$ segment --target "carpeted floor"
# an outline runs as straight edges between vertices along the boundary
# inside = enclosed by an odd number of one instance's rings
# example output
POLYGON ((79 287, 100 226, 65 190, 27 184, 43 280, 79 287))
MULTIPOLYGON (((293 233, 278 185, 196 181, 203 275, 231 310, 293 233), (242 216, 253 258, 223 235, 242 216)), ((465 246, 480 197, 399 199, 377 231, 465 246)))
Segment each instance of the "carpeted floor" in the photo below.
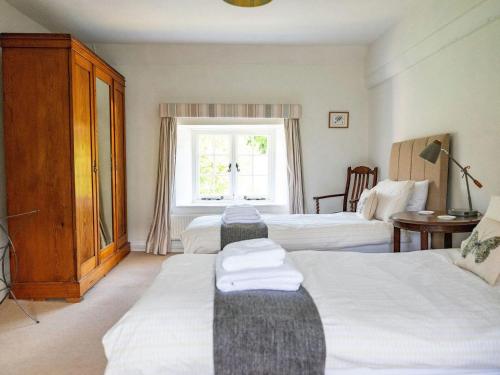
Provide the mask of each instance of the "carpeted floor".
POLYGON ((133 305, 156 276, 165 257, 133 252, 86 294, 82 302, 75 304, 58 301, 35 302, 29 301, 21 301, 22 305, 40 320, 40 324, 35 324, 22 313, 11 300, 5 301, 0 307, 0 374, 7 375, 73 375, 103 375, 106 364, 101 338, 108 329, 121 318, 126 311, 133 305))

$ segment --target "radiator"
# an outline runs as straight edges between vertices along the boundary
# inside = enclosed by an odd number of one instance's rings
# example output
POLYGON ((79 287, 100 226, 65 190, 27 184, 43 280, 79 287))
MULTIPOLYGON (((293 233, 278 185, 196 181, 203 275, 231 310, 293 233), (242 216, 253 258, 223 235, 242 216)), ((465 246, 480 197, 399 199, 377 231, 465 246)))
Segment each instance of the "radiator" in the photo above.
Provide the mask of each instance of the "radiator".
POLYGON ((195 218, 201 215, 172 215, 171 218, 171 240, 180 240, 180 235, 194 218, 195 218))

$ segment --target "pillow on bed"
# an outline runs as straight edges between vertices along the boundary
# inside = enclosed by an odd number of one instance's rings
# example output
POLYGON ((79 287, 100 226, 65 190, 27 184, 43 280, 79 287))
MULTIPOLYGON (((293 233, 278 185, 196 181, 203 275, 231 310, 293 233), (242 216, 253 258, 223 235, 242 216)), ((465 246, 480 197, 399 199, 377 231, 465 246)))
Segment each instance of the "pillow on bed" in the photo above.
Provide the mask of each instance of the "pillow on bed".
POLYGON ((356 213, 361 217, 367 220, 371 220, 374 216, 376 210, 377 204, 377 195, 375 189, 365 189, 362 193, 359 199, 357 206, 356 213))
POLYGON ((410 195, 412 192, 415 182, 413 181, 393 181, 388 179, 380 182, 372 189, 376 191, 378 202, 375 214, 375 218, 385 221, 388 221, 391 215, 395 213, 405 211, 410 195))
POLYGON ((425 210, 428 194, 429 182, 427 179, 422 181, 416 181, 412 192, 405 210, 408 211, 418 211, 425 210))
POLYGON ((488 282, 489 284, 494 285, 500 274, 500 197, 493 197, 485 215, 468 238, 462 242, 461 247, 462 257, 455 261, 455 264, 465 269, 474 273, 488 282))

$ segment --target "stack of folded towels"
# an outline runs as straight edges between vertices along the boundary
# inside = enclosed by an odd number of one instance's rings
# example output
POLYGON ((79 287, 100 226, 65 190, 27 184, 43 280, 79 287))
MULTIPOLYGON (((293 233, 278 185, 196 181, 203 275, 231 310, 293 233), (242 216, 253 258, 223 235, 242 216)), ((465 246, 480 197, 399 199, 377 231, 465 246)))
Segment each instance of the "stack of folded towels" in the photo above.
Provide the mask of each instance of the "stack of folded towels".
POLYGON ((266 290, 297 291, 303 280, 303 276, 295 267, 283 248, 270 239, 262 238, 230 243, 217 255, 216 264, 216 284, 218 289, 224 292, 251 290, 266 290))
POLYGON ((262 220, 261 216, 259 212, 254 206, 247 204, 242 204, 240 205, 235 205, 227 206, 222 216, 223 222, 227 224, 236 224, 234 223, 248 224, 261 222, 262 220))

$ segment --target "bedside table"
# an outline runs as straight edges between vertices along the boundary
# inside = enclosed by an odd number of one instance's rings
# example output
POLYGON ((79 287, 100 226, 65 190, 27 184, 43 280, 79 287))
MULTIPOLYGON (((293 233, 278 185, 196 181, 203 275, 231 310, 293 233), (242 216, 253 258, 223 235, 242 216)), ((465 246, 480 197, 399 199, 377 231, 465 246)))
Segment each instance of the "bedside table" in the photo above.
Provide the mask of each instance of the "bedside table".
POLYGON ((430 233, 444 233, 444 248, 452 248, 452 233, 472 232, 483 216, 481 215, 472 218, 458 217, 453 220, 448 220, 438 219, 437 216, 447 214, 443 211, 437 211, 431 215, 422 215, 415 212, 405 212, 397 213, 391 216, 394 227, 394 239, 393 248, 394 252, 400 252, 400 233, 401 229, 412 231, 420 232, 421 251, 429 248, 428 238, 430 233))

